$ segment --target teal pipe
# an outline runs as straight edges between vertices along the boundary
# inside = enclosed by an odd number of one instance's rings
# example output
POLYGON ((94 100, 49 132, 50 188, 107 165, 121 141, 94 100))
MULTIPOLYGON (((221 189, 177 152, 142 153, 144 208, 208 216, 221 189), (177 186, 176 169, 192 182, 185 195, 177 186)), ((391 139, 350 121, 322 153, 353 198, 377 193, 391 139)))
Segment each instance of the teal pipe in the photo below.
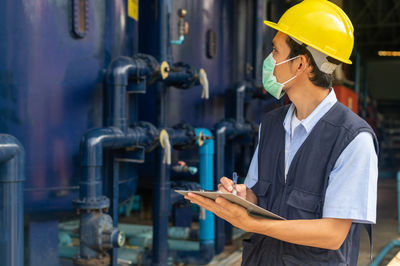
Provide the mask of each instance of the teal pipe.
POLYGON ((370 266, 378 266, 385 257, 393 248, 398 247, 400 246, 400 240, 395 239, 391 241, 381 250, 381 251, 376 257, 373 262, 371 262, 370 266))
MULTIPOLYGON (((203 145, 199 147, 200 163, 200 184, 203 190, 214 190, 213 173, 214 169, 213 168, 214 144, 214 140, 212 139, 205 140, 203 145)), ((204 244, 210 244, 214 245, 215 235, 215 218, 213 212, 205 211, 205 219, 200 219, 200 242, 204 244)), ((198 137, 202 131, 202 135, 208 137, 212 137, 212 134, 210 130, 202 128, 196 128, 195 131, 198 137)))
POLYGON ((181 35, 178 40, 171 40, 170 44, 171 43, 173 45, 181 45, 183 43, 184 39, 184 35, 181 35))
MULTIPOLYGON (((378 266, 387 254, 388 253, 394 248, 396 247, 400 247, 400 240, 396 239, 393 239, 384 247, 376 257, 373 262, 371 262, 370 266, 378 266)), ((397 187, 398 205, 398 214, 400 214, 400 170, 397 174, 397 187)), ((398 232, 400 232, 400 216, 398 219, 398 232)))

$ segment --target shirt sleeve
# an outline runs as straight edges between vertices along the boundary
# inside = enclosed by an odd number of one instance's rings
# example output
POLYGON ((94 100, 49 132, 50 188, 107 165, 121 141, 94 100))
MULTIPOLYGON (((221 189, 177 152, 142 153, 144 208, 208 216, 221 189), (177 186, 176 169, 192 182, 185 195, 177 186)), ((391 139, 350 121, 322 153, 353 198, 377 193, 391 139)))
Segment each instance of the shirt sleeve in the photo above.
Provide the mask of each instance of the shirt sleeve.
MULTIPOLYGON (((247 175, 245 179, 244 184, 247 186, 245 187, 251 188, 257 183, 258 179, 258 145, 259 147, 258 143, 257 146, 253 155, 249 168, 247 175)), ((258 139, 260 139, 261 127, 261 123, 259 127, 259 132, 258 139)))
POLYGON ((377 186, 378 172, 378 167, 377 156, 374 145, 372 135, 367 132, 362 132, 353 139, 353 140, 345 149, 339 157, 330 175, 325 197, 323 212, 323 217, 326 218, 352 219, 354 223, 367 223, 372 224, 376 223, 377 186))

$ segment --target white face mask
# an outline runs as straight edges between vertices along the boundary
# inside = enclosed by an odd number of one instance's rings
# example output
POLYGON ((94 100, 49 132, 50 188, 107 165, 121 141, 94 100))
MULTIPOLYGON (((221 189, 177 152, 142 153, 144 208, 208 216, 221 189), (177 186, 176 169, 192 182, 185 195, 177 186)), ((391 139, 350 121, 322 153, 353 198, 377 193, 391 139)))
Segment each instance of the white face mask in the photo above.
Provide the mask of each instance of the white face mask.
POLYGON ((300 55, 297 56, 284 61, 277 64, 276 63, 275 58, 274 60, 273 56, 271 52, 268 57, 265 59, 263 64, 262 79, 263 85, 265 90, 273 96, 278 99, 279 99, 286 93, 282 91, 282 89, 286 84, 292 80, 297 77, 297 74, 288 80, 282 83, 277 82, 276 78, 273 73, 274 71, 275 66, 277 66, 286 63, 299 57, 300 55))

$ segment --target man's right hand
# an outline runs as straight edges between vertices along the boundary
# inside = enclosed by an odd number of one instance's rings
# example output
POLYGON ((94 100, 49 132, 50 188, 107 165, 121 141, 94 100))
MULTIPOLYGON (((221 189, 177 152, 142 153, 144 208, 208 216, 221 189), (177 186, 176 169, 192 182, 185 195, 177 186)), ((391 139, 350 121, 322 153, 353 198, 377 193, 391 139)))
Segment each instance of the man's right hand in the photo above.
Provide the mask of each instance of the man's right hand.
MULTIPOLYGON (((222 177, 220 180, 220 184, 218 184, 218 191, 232 193, 233 191, 234 182, 230 179, 226 177, 222 177)), ((242 197, 242 198, 246 199, 247 191, 246 185, 242 184, 236 184, 235 189, 236 187, 237 196, 242 197)))
MULTIPOLYGON (((257 204, 258 200, 257 197, 251 189, 247 188, 245 184, 236 184, 236 187, 237 195, 255 204, 257 204)), ((231 193, 233 192, 233 188, 234 182, 230 179, 226 177, 222 177, 220 180, 220 184, 218 184, 218 191, 231 193)))

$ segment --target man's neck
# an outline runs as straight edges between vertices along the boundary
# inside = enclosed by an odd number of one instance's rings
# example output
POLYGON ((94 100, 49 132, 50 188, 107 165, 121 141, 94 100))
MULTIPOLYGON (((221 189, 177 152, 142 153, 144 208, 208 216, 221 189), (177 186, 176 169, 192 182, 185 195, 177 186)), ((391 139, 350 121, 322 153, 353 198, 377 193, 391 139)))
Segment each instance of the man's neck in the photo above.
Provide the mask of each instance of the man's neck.
POLYGON ((312 89, 300 89, 296 90, 300 93, 290 93, 293 95, 288 94, 290 99, 296 108, 296 115, 299 120, 303 120, 309 116, 315 109, 326 97, 329 94, 330 90, 314 86, 316 87, 312 89))

